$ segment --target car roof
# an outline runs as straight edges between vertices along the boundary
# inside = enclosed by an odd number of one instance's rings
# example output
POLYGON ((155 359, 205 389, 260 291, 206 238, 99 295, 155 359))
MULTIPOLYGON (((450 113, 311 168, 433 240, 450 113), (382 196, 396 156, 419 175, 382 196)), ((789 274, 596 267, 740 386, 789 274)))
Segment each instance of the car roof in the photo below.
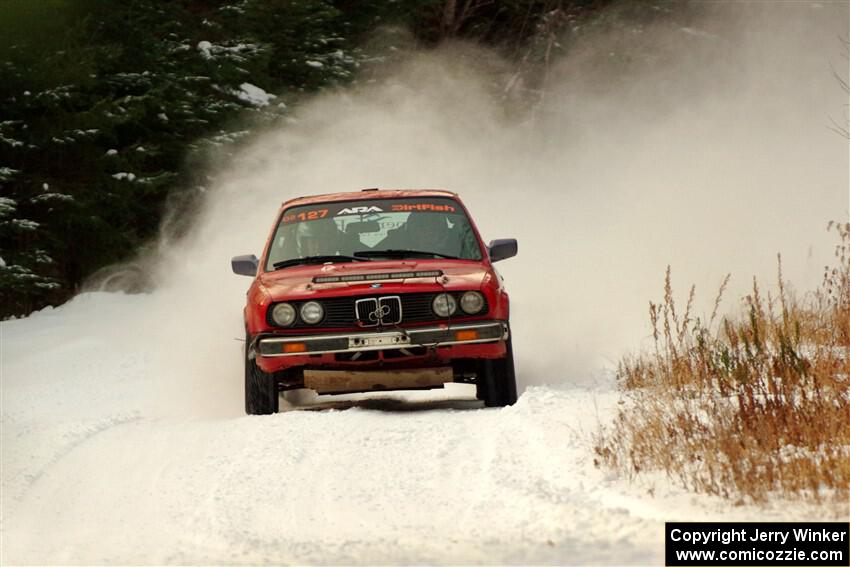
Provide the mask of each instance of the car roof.
POLYGON ((369 200, 395 198, 440 197, 457 198, 457 194, 449 191, 432 189, 385 189, 371 188, 353 192, 342 192, 299 197, 285 201, 282 206, 286 208, 294 206, 320 203, 344 201, 369 200))

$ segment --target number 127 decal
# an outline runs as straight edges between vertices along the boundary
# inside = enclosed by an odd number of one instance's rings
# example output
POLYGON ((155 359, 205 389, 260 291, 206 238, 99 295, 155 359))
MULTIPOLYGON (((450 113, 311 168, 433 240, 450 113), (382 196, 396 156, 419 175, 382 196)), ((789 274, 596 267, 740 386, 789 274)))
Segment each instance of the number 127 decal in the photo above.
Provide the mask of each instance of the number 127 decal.
POLYGON ((328 214, 328 209, 325 208, 298 212, 300 213, 286 215, 281 219, 284 224, 295 222, 320 219, 325 218, 328 214))

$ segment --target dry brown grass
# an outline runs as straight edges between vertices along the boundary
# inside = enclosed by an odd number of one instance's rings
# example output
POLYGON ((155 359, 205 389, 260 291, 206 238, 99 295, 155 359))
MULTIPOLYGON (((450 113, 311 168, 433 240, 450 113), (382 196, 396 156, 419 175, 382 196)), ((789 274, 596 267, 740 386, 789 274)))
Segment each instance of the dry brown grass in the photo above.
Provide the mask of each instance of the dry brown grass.
POLYGON ((692 316, 693 287, 684 311, 676 311, 669 267, 665 279, 664 300, 659 304, 649 303, 655 350, 624 358, 619 364, 618 380, 626 398, 613 424, 601 429, 596 449, 599 462, 632 476, 646 470, 662 470, 692 490, 717 494, 740 501, 765 501, 771 493, 817 501, 826 494, 846 501, 850 492, 850 224, 829 224, 841 237, 836 249, 836 267, 827 267, 821 288, 798 299, 783 279, 780 259, 777 296, 765 295, 754 280, 751 294, 743 298, 743 315, 716 320, 728 276, 719 290, 711 318, 705 322, 692 316))

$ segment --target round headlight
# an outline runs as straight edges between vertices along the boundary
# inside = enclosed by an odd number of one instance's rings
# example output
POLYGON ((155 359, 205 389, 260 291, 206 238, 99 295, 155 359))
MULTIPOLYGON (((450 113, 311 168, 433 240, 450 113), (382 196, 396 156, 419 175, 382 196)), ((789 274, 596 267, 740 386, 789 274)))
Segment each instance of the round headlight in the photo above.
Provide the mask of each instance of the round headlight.
POLYGON ((294 323, 296 316, 296 312, 293 306, 287 303, 280 303, 275 305, 272 311, 272 318, 277 325, 284 326, 289 326, 294 323))
POLYGON ((484 298, 482 294, 476 291, 468 291, 461 296, 460 307, 466 313, 472 315, 481 311, 484 306, 484 298))
POLYGON ((303 304, 300 310, 301 319, 306 323, 311 324, 315 324, 321 321, 324 315, 324 310, 321 304, 315 301, 310 301, 304 304, 303 304))
POLYGON ((439 317, 448 317, 456 311, 457 307, 457 303, 454 297, 443 292, 435 297, 432 303, 432 309, 439 317))

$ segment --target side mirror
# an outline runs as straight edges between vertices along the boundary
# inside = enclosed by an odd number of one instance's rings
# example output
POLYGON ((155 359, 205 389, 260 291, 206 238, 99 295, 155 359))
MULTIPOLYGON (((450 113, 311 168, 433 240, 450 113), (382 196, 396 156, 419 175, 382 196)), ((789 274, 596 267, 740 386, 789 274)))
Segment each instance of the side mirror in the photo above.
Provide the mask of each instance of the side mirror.
POLYGON ((233 257, 231 261, 232 269, 235 274, 250 276, 256 276, 258 265, 258 258, 252 254, 250 255, 242 255, 233 257))
POLYGON ((516 239, 498 239, 490 242, 488 248, 491 263, 515 256, 518 250, 518 247, 516 239))

